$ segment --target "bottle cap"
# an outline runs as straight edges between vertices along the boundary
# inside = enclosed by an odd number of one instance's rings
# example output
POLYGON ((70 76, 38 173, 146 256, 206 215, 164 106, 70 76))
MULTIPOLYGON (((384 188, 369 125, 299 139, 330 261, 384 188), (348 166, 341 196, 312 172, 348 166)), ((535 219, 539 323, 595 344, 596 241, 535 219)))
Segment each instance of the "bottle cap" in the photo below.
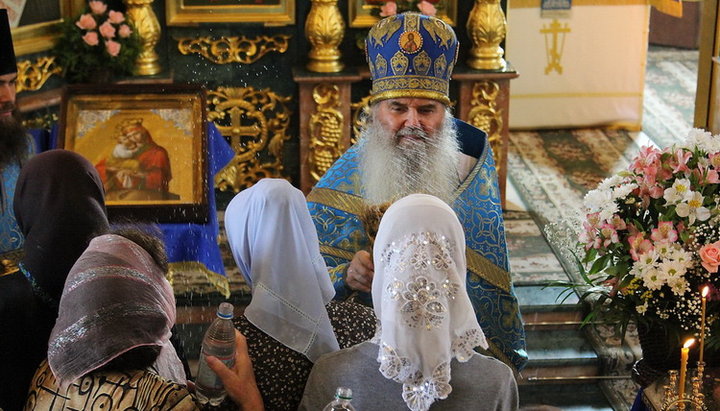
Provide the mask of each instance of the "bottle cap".
POLYGON ((336 391, 336 398, 346 400, 351 400, 352 398, 352 391, 350 388, 344 387, 338 387, 336 391))
POLYGON ((217 316, 224 319, 232 319, 233 317, 234 308, 232 304, 225 302, 224 302, 219 305, 217 312, 217 316))

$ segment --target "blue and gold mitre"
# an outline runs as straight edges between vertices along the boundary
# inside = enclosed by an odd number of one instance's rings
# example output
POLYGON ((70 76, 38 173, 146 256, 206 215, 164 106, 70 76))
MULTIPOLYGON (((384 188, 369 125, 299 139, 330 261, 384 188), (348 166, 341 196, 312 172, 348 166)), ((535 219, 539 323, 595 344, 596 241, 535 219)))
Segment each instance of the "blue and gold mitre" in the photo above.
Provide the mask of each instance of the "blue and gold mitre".
POLYGON ((409 97, 414 98, 425 98, 437 100, 445 104, 449 104, 449 82, 453 68, 457 60, 458 40, 452 28, 440 19, 412 12, 407 12, 382 19, 371 28, 366 39, 366 54, 372 79, 371 104, 384 99, 409 97))

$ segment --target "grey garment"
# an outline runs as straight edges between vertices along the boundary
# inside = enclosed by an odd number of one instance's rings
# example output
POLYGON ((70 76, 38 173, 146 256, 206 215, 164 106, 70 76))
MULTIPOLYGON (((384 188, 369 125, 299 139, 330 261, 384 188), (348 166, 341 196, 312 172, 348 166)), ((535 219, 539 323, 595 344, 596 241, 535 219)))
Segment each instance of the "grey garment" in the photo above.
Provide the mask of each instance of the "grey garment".
MULTIPOLYGON (((313 367, 307 382, 299 410, 315 411, 322 410, 334 397, 336 388, 340 386, 351 388, 353 393, 352 405, 359 411, 383 411, 408 409, 402 397, 402 384, 386 379, 379 371, 379 365, 377 361, 378 345, 370 342, 365 342, 353 347, 321 356, 313 367)), ((451 381, 452 391, 447 399, 434 402, 430 410, 495 410, 500 411, 517 410, 519 400, 516 381, 510 368, 499 360, 476 353, 467 363, 461 363, 453 359, 451 365, 451 381)))

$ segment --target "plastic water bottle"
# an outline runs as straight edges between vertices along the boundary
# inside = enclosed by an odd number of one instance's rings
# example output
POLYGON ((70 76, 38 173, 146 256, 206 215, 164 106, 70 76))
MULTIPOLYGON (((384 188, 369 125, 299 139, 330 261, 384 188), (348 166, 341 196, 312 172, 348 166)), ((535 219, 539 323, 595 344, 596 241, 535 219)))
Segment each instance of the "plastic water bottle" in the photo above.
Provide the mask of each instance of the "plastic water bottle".
POLYGON ((338 387, 336 391, 335 398, 334 400, 324 407, 323 411, 331 411, 344 410, 355 411, 355 409, 351 403, 352 397, 352 391, 350 388, 342 387, 338 387))
POLYGON ((227 366, 232 367, 235 361, 235 328, 232 321, 234 308, 232 304, 223 301, 218 308, 217 315, 205 334, 200 355, 196 383, 196 397, 199 403, 203 405, 208 404, 216 406, 223 402, 227 394, 222 382, 207 364, 206 356, 215 356, 227 366))

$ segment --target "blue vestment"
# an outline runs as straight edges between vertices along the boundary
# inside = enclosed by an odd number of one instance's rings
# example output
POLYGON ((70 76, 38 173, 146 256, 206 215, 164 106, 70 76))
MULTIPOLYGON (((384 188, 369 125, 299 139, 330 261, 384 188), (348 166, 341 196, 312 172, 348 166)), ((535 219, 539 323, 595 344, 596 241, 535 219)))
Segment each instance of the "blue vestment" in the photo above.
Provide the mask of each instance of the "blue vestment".
MULTIPOLYGON (((510 279, 503 218, 496 173, 492 153, 485 133, 463 121, 455 120, 458 130, 458 137, 463 153, 479 159, 477 163, 453 194, 452 206, 465 230, 467 263, 467 289, 479 322, 490 343, 490 351, 498 358, 519 370, 523 368, 527 361, 524 330, 517 301, 510 279)), ((359 216, 365 209, 359 171, 359 146, 353 146, 344 153, 323 176, 308 196, 308 206, 316 226, 323 254, 336 290, 336 299, 347 298, 349 291, 344 282, 346 268, 356 252, 363 249, 369 250, 369 241, 359 216)))
POLYGON ((4 254, 22 248, 23 241, 23 237, 15 219, 13 208, 13 202, 15 187, 20 171, 20 162, 12 162, 2 168, 2 193, 0 193, 0 204, 2 207, 0 214, 0 254, 4 254))
POLYGON ((31 130, 31 134, 28 137, 28 148, 27 157, 22 159, 16 159, 2 167, 1 172, 2 183, 0 195, 0 256, 17 262, 20 256, 19 252, 22 248, 24 239, 16 221, 13 206, 14 193, 22 162, 31 156, 39 146, 37 142, 40 134, 40 130, 31 130))

